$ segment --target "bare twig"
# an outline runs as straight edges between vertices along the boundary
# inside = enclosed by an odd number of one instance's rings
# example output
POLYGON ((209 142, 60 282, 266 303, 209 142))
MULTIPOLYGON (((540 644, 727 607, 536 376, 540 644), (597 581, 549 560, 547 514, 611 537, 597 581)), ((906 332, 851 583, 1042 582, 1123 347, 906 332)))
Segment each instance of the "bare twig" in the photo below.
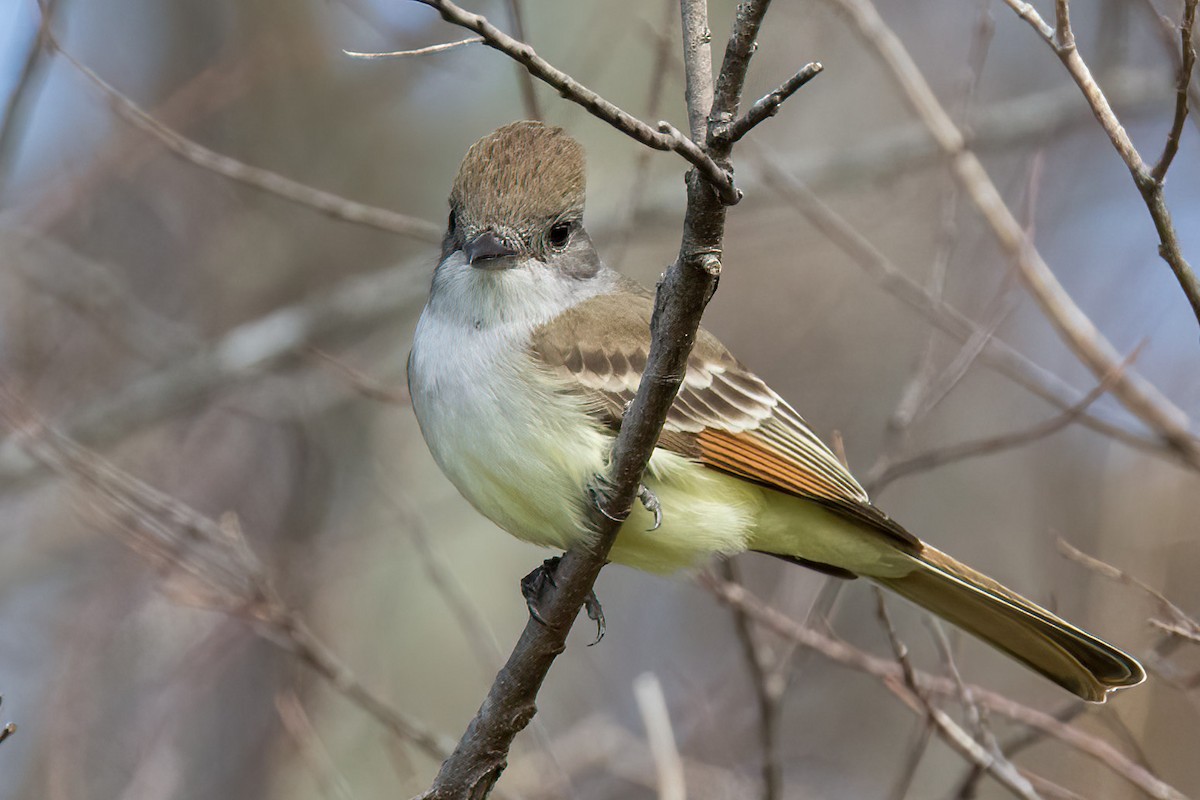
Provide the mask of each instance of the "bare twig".
POLYGON ((409 406, 411 401, 407 389, 391 386, 347 363, 342 359, 318 347, 310 347, 306 350, 316 358, 328 365, 345 379, 363 397, 390 405, 409 406))
POLYGON ((540 57, 529 45, 504 33, 482 16, 468 12, 448 0, 416 0, 437 10, 445 20, 477 33, 484 38, 485 44, 504 53, 524 66, 531 74, 556 89, 563 97, 584 107, 588 112, 642 143, 657 150, 674 151, 689 161, 712 186, 724 203, 731 205, 739 201, 742 193, 734 186, 732 172, 722 167, 695 141, 678 133, 673 127, 661 122, 656 130, 604 98, 540 57))
POLYGON ((1195 25, 1198 0, 1185 0, 1182 22, 1179 27, 1181 57, 1177 75, 1175 112, 1162 154, 1151 171, 1151 178, 1159 184, 1163 181, 1170 166, 1178 151, 1183 128, 1189 113, 1189 94, 1196 62, 1196 48, 1192 36, 1195 25))
POLYGON ((686 800, 686 788, 683 766, 672 729, 669 712, 660 682, 653 673, 643 673, 634 680, 633 689, 638 708, 646 730, 648 743, 656 766, 658 797, 662 800, 686 800))
MULTIPOLYGON (((993 232, 1002 249, 1015 261, 1026 285, 1047 318, 1075 354, 1100 380, 1121 360, 1118 352, 1068 294, 1015 218, 976 155, 968 147, 963 133, 948 115, 903 44, 869 0, 827 0, 844 12, 860 35, 881 59, 917 117, 924 123, 949 159, 954 174, 993 232)), ((1127 369, 1112 387, 1112 394, 1135 415, 1154 430, 1191 465, 1200 467, 1200 445, 1192 432, 1187 415, 1137 372, 1127 369)), ((1200 315, 1200 284, 1196 284, 1196 310, 1200 315)), ((1006 0, 1010 5, 1020 0, 1006 0)))
MULTIPOLYGON (((1127 167, 1148 209, 1159 236, 1159 254, 1173 271, 1196 317, 1200 323, 1200 281, 1183 255, 1163 193, 1165 175, 1178 149, 1180 134, 1187 115, 1188 91, 1195 59, 1195 50, 1190 33, 1194 25, 1198 0, 1185 0, 1182 34, 1182 60, 1177 79, 1175 114, 1162 155, 1154 168, 1148 166, 1117 117, 1103 91, 1095 80, 1077 48, 1069 17, 1069 3, 1065 0, 1056 1, 1056 27, 1051 29, 1033 6, 1023 0, 1004 1, 1043 38, 1062 62, 1079 87, 1098 121, 1127 167)), ((1095 368, 1086 357, 1084 362, 1095 368)))
POLYGON ((478 36, 459 40, 432 45, 421 48, 407 50, 384 52, 365 52, 342 50, 346 55, 354 58, 368 60, 377 59, 411 57, 443 52, 464 46, 484 42, 483 38, 478 36))
POLYGON ((172 152, 190 162, 236 181, 265 191, 295 203, 309 207, 335 218, 432 243, 441 242, 442 228, 427 221, 353 201, 332 193, 303 184, 271 171, 249 165, 211 150, 184 136, 155 119, 63 49, 52 33, 46 32, 46 42, 104 95, 118 116, 156 139, 172 152))
MULTIPOLYGON (((1096 760, 1156 800, 1187 800, 1186 796, 1132 760, 1108 743, 1059 720, 1049 713, 1020 704, 1003 695, 975 685, 969 685, 972 695, 981 707, 1046 733, 1096 760)), ((706 575, 700 582, 723 603, 739 605, 762 626, 839 664, 893 683, 904 680, 898 663, 868 654, 844 642, 797 623, 778 611, 766 606, 743 587, 721 581, 706 575)), ((957 698, 959 691, 953 680, 915 670, 915 680, 924 691, 957 698)))
POLYGON ((993 454, 1025 445, 1047 437, 1065 428, 1080 418, 1087 408, 1110 389, 1121 370, 1125 369, 1141 350, 1140 345, 1108 376, 1077 404, 1053 417, 1023 430, 933 449, 896 461, 883 461, 872 470, 873 474, 865 482, 871 492, 878 491, 898 478, 912 473, 925 471, 966 459, 993 454))
POLYGON ((1162 610, 1171 620, 1167 623, 1151 619, 1150 623, 1163 630, 1195 640, 1200 636, 1200 623, 1162 593, 1142 580, 1123 570, 1087 554, 1073 546, 1060 536, 1057 540, 1058 549, 1068 558, 1107 578, 1138 589, 1153 598, 1162 610))
MULTIPOLYGON (((760 746, 762 757, 762 800, 778 800, 782 791, 782 765, 779 759, 778 729, 780 702, 785 685, 781 675, 772 670, 763 648, 757 640, 750 619, 741 608, 730 606, 735 629, 747 665, 758 708, 760 746)), ((725 579, 733 583, 741 584, 733 559, 724 559, 721 564, 725 579)))
POLYGON ((883 685, 915 711, 923 713, 928 721, 946 743, 978 768, 987 772, 1014 795, 1029 800, 1042 800, 1027 779, 1006 759, 987 750, 942 710, 934 706, 919 685, 905 645, 900 639, 888 614, 882 590, 875 588, 878 616, 887 634, 903 679, 903 688, 893 680, 885 680, 883 685))
POLYGON ((728 134, 729 138, 735 142, 739 140, 761 122, 777 113, 780 106, 799 89, 823 71, 823 65, 818 62, 813 62, 808 64, 776 89, 758 100, 741 116, 731 124, 728 134))

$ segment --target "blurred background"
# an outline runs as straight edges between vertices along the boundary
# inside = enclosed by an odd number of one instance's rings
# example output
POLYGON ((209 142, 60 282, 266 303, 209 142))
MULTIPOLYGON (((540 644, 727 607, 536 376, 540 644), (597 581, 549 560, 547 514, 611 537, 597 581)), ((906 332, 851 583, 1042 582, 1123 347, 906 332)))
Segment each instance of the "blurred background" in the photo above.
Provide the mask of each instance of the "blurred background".
MULTIPOLYGON (((535 111, 581 140, 589 156, 588 227, 606 260, 651 285, 680 245, 684 161, 647 150, 541 85, 529 90, 505 56, 478 45, 394 60, 355 60, 342 52, 410 49, 467 37, 428 8, 405 0, 234 1, 62 0, 52 5, 52 28, 64 51, 188 142, 325 192, 417 219, 343 220, 180 157, 39 37, 40 10, 29 0, 0 3, 0 383, 46 421, 157 489, 214 518, 232 512, 276 593, 378 698, 456 741, 527 619, 517 580, 548 554, 509 538, 471 509, 433 465, 405 399, 405 358, 437 255, 449 184, 468 145, 497 126, 535 111)), ((745 97, 762 96, 810 60, 826 70, 749 137, 736 160, 744 201, 730 211, 722 282, 704 324, 795 405, 826 440, 839 432, 851 467, 869 483, 876 502, 915 533, 1150 662, 1151 680, 1073 721, 1185 793, 1200 795, 1198 653, 1195 644, 1163 645, 1152 598, 1060 556, 1058 537, 1138 577, 1193 613, 1200 603, 1200 481, 1114 400, 1102 396, 1089 410, 1133 443, 1076 423, 1017 447, 901 474, 894 467, 930 449, 1030 429, 1062 412, 946 334, 806 215, 779 176, 802 181, 913 285, 947 302, 1025 358, 1072 403, 1097 384, 1057 337, 875 57, 828 4, 777 2, 768 13, 745 97)), ((279 633, 172 589, 180 562, 148 559, 74 482, 36 464, 10 435, 0 447, 0 715, 20 730, 0 747, 0 798, 388 798, 413 796, 429 785, 438 762, 380 724, 276 642, 279 633)), ((1129 174, 1051 50, 1001 2, 884 2, 878 7, 975 144, 993 180, 1077 303, 1139 370, 1189 415, 1200 415, 1200 337, 1129 174)), ((508 797, 654 798, 656 775, 633 682, 652 672, 662 689, 692 797, 762 797, 757 697, 732 615, 687 574, 662 579, 611 566, 597 582, 610 632, 591 649, 592 626, 578 624, 499 785, 508 797)), ((969 767, 878 681, 756 632, 789 687, 779 704, 778 754, 785 798, 958 797, 969 767)), ((686 128, 677 2, 523 0, 523 33, 542 56, 636 115, 686 128)), ((1158 156, 1173 112, 1174 62, 1156 14, 1180 18, 1176 2, 1101 0, 1074 9, 1078 45, 1147 159, 1158 156)), ((870 587, 857 581, 831 591, 827 577, 753 555, 735 563, 748 588, 796 620, 826 618, 838 638, 890 659, 870 587)), ((1070 697, 981 645, 950 634, 964 678, 1044 711, 1073 713, 1070 697)), ((1087 798, 1143 796, 1104 765, 1053 739, 1036 739, 1015 762, 1087 798)), ((1190 121, 1166 191, 1186 255, 1200 261, 1200 137, 1190 121)), ((927 625, 898 599, 888 605, 917 667, 946 672, 927 625)), ((720 59, 734 3, 711 3, 715 58, 720 59)), ((487 1, 468 6, 513 31, 512 5, 487 1)), ((997 716, 989 727, 1002 744, 1025 730, 997 716)), ((972 796, 1009 796, 985 778, 972 796)))

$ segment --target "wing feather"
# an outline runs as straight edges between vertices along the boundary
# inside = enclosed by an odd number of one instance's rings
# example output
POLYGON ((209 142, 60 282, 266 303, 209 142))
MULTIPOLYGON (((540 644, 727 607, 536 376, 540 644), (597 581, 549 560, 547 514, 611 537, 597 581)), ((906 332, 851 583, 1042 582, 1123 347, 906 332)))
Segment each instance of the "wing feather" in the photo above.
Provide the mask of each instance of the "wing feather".
MULTIPOLYGON (((713 336, 700 329, 681 389, 668 414, 658 446, 694 459, 705 465, 788 494, 816 501, 841 514, 864 522, 911 546, 920 547, 918 540, 872 505, 864 489, 813 432, 799 414, 759 378, 742 366, 713 336)), ((531 348, 536 361, 565 386, 590 398, 588 405, 601 423, 616 430, 636 392, 649 348, 652 301, 645 293, 632 298, 624 294, 600 296, 582 303, 535 332, 531 348)))

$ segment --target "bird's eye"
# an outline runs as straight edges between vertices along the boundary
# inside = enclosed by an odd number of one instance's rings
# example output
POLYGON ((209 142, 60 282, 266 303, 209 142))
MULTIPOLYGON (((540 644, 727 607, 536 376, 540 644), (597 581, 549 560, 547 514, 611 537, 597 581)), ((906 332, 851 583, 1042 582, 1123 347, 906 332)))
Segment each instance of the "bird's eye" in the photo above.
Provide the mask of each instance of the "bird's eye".
POLYGON ((566 245, 569 239, 571 231, 571 225, 566 222, 560 222, 552 226, 549 231, 549 235, 548 239, 550 244, 555 247, 561 247, 566 245))

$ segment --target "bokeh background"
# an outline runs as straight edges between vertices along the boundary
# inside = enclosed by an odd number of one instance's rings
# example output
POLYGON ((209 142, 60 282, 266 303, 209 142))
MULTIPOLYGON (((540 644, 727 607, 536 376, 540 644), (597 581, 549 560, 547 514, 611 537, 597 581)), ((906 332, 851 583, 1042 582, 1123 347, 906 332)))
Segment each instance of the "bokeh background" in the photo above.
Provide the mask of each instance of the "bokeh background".
MULTIPOLYGON (((331 217, 185 161, 127 122, 68 60, 36 45, 40 13, 30 0, 0 3, 0 94, 6 101, 0 156, 0 380, 45 418, 135 475, 213 517, 232 511, 280 594, 372 692, 456 740, 527 618, 516 582, 546 554, 510 538, 473 512, 435 468, 403 397, 405 359, 437 254, 436 235, 401 235, 331 217)), ((893 421, 917 375, 927 391, 961 355, 961 344, 940 334, 769 186, 773 170, 800 178, 913 281, 937 291, 988 331, 1083 393, 1096 384, 1055 335, 872 54, 827 4, 777 2, 769 13, 746 90, 758 98, 811 59, 826 71, 750 137, 736 164, 745 200, 730 212, 724 275, 704 323, 829 437, 839 431, 852 469, 878 479, 880 460, 1032 427, 1059 410, 977 360, 910 425, 893 421)), ((429 784, 437 764, 393 735, 242 618, 190 604, 163 590, 173 576, 124 544, 71 482, 31 464, 9 438, 0 449, 0 711, 20 729, 0 746, 0 799, 411 797, 429 784)), ((171 128, 212 150, 339 195, 443 225, 449 183, 467 146, 497 126, 530 113, 516 66, 480 45, 408 59, 356 61, 342 50, 396 50, 464 38, 426 6, 402 0, 247 1, 59 0, 51 24, 66 51, 171 128)), ((1073 424, 1036 442, 877 484, 874 500, 922 537, 1152 662, 1150 682, 1075 720, 1188 794, 1200 795, 1200 697, 1180 683, 1200 668, 1195 644, 1155 654, 1157 605, 1142 592, 1088 571, 1058 554, 1057 537, 1136 575, 1187 610, 1200 606, 1200 480, 1172 459, 1073 424)), ((1143 345, 1135 365, 1190 415, 1200 414, 1200 338, 1129 175, 1051 51, 1000 2, 886 2, 879 8, 974 140, 989 172, 1073 297, 1122 352, 1143 345)), ((653 798, 656 777, 632 684, 647 671, 661 683, 693 798, 760 796, 755 697, 730 613, 687 575, 663 579, 612 566, 598 580, 610 633, 590 649, 591 626, 578 625, 500 784, 510 797, 653 798)), ((798 650, 790 658, 779 742, 786 798, 892 798, 925 726, 877 681, 798 650)), ((635 114, 686 129, 677 3, 524 0, 524 33, 543 56, 635 114)), ((588 225, 605 259, 649 285, 675 255, 681 228, 683 160, 645 149, 539 85, 536 106, 585 144, 589 159, 588 225)), ((1174 64, 1149 1, 1097 0, 1075 8, 1078 43, 1146 157, 1158 154, 1172 114, 1174 64)), ((891 652, 868 586, 856 581, 832 593, 825 577, 755 556, 736 564, 749 589, 800 620, 820 601, 837 636, 886 658, 891 652)), ((957 662, 966 678, 1045 711, 1068 707, 1070 698, 975 642, 955 637, 957 662)), ((1054 740, 1038 741, 1016 762, 1089 798, 1142 796, 1107 769, 1054 740)), ((1166 191, 1186 254, 1200 261, 1200 136, 1189 122, 1166 191)), ((935 738, 920 755, 908 798, 954 797, 969 766, 935 738)), ((918 667, 944 670, 922 617, 897 599, 889 607, 918 667)), ((1109 397, 1091 409, 1129 431, 1147 433, 1109 397)), ((734 4, 711 3, 714 45, 723 45, 734 4)), ((511 31, 508 2, 469 4, 511 31)), ((1002 742, 1021 730, 999 718, 991 726, 1002 742)), ((1008 796, 986 779, 977 797, 1008 796)))

